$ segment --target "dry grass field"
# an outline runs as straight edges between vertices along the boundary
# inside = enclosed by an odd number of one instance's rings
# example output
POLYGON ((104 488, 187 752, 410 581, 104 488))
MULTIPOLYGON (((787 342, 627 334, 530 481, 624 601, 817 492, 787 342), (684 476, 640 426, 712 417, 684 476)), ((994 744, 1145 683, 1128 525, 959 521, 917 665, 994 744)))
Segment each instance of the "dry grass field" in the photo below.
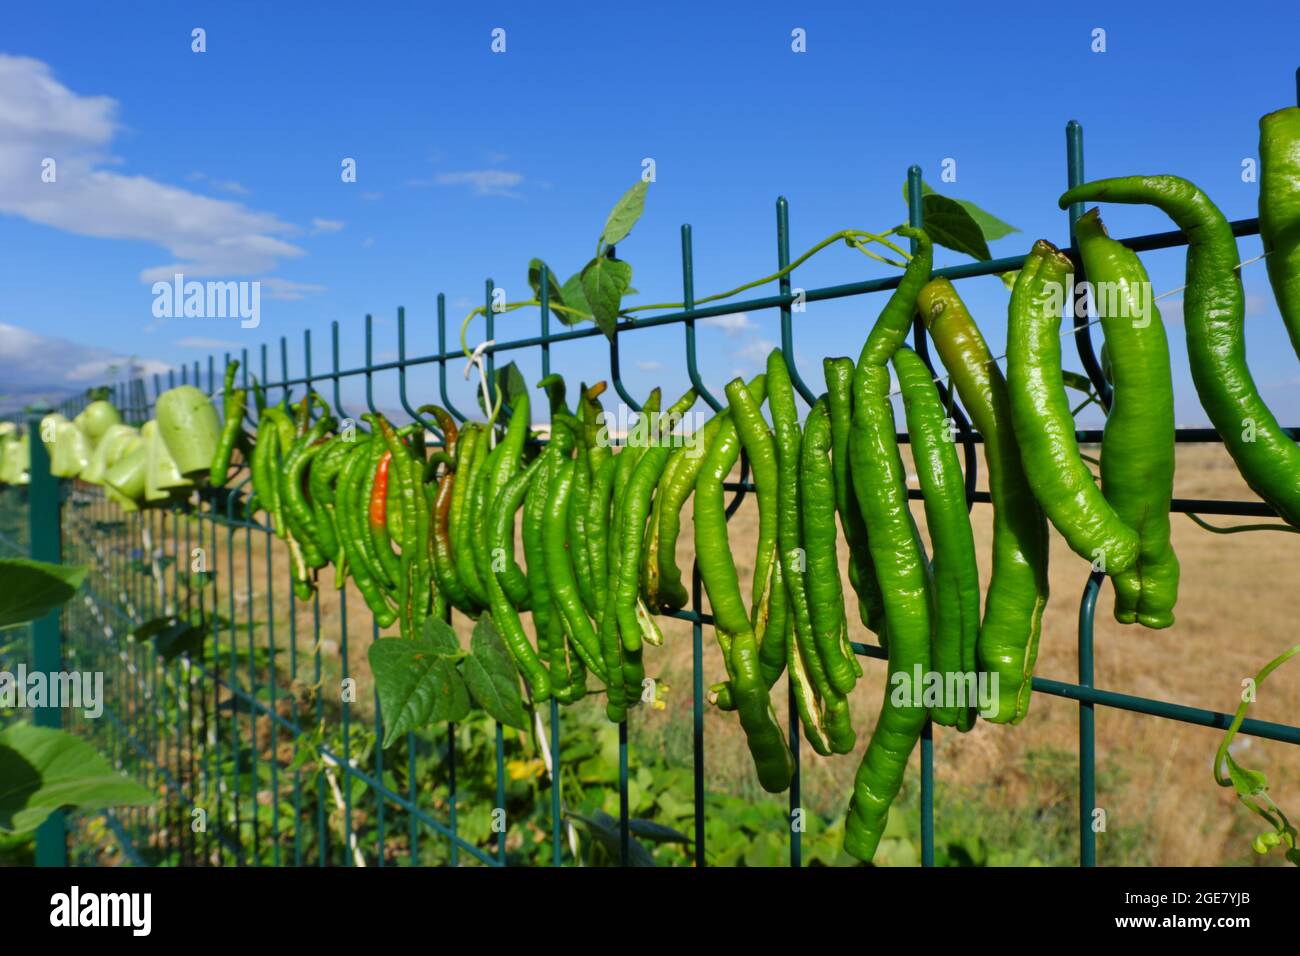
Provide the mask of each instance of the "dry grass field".
MULTIPOLYGON (((1300 537, 1285 532, 1214 535, 1175 514, 1172 535, 1183 569, 1176 625, 1162 632, 1114 623, 1109 584, 1098 601, 1095 636, 1096 686, 1109 690, 1229 712, 1237 705, 1241 681, 1298 639, 1292 615, 1300 576, 1300 537)), ((1107 813, 1108 829, 1098 837, 1101 862, 1143 862, 1164 865, 1204 865, 1252 862, 1249 840, 1258 828, 1230 791, 1214 786, 1210 766, 1222 732, 1106 708, 1097 708, 1098 803, 1107 813), (1125 833, 1124 849, 1107 847, 1109 832, 1125 833)), ((969 734, 935 728, 936 828, 942 839, 946 811, 965 800, 1023 816, 1029 833, 1048 802, 1070 802, 1077 759, 1078 704, 1037 693, 1026 721, 1014 727, 978 723, 969 734), (1033 767, 1045 760, 1058 764, 1057 784, 1045 791, 1033 767)), ((632 756, 657 749, 673 760, 690 761, 692 629, 687 622, 661 618, 666 645, 646 650, 646 671, 668 685, 665 710, 635 710, 631 726, 632 756)), ((1050 602, 1045 614, 1037 674, 1071 683, 1077 679, 1077 614, 1088 567, 1053 533, 1050 602)), ((860 740, 857 754, 823 759, 803 748, 803 804, 837 819, 846 803, 856 765, 874 724, 883 688, 884 663, 871 660, 851 702, 860 740)), ((705 709, 706 787, 772 801, 758 789, 735 715, 705 709)), ((1179 446, 1176 496, 1214 499, 1253 498, 1220 445, 1179 446)), ((1233 752, 1247 765, 1266 772, 1276 800, 1300 813, 1300 748, 1241 736, 1233 752)), ((347 673, 359 680, 360 717, 372 710, 365 646, 371 641, 371 618, 356 592, 348 587, 347 673)), ((242 535, 237 535, 233 566, 228 569, 223 537, 219 551, 219 576, 232 572, 241 619, 250 598, 257 618, 265 614, 267 579, 261 535, 254 536, 252 591, 248 591, 242 535)), ((1285 723, 1300 721, 1300 665, 1278 671, 1264 687, 1251 716, 1285 723)), ((319 615, 326 683, 338 678, 344 667, 340 601, 325 572, 319 615)), ((731 546, 743 581, 751 574, 758 512, 750 495, 730 523, 731 546)), ((278 661, 285 666, 290 596, 279 544, 272 548, 278 661)), ((988 583, 991 507, 976 504, 973 521, 984 586, 988 583)), ((724 675, 711 629, 705 627, 705 687, 724 675)), ((296 645, 304 651, 312 647, 311 605, 298 604, 296 645)), ((689 501, 678 551, 679 566, 689 575, 692 547, 689 501)), ((854 641, 872 642, 851 609, 854 641)), ((773 694, 780 716, 785 719, 784 679, 773 694)), ((925 528, 920 502, 912 503, 918 522, 925 528)), ((457 627, 467 636, 471 622, 458 618, 457 627)), ((1210 519, 1219 524, 1244 523, 1243 519, 1210 519)), ((916 756, 907 787, 915 788, 916 756)))

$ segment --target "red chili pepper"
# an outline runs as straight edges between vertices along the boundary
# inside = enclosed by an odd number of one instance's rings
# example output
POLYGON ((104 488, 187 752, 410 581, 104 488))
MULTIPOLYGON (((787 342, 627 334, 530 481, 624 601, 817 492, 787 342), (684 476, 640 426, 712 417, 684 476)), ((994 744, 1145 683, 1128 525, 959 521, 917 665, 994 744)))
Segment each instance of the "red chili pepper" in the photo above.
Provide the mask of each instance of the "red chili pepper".
POLYGON ((391 452, 385 450, 379 460, 372 489, 369 504, 369 520, 372 528, 386 528, 387 514, 387 492, 391 452))

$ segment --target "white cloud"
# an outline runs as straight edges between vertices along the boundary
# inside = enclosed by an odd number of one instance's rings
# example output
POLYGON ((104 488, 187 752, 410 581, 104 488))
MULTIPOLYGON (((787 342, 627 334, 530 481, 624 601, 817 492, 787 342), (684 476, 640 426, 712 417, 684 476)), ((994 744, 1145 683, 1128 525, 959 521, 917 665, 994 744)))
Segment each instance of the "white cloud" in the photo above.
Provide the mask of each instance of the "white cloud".
POLYGON ((736 351, 736 355, 748 362, 756 364, 765 364, 770 353, 776 346, 775 342, 761 338, 756 338, 747 342, 736 351))
POLYGON ((259 280, 263 297, 274 300, 296 301, 302 299, 307 295, 320 293, 327 290, 327 286, 316 284, 300 283, 278 277, 265 277, 259 280))
POLYGON ((518 194, 510 191, 523 182, 524 177, 519 173, 502 170, 472 170, 470 171, 439 173, 433 178, 432 183, 439 186, 470 186, 474 195, 482 195, 513 196, 518 194))
POLYGON ((134 373, 129 377, 143 377, 155 374, 164 374, 173 367, 162 361, 122 356, 111 356, 103 359, 94 359, 79 363, 68 370, 66 376, 66 381, 85 384, 98 384, 112 379, 124 380, 128 377, 126 369, 131 368, 134 373))
POLYGON ((637 369, 644 372, 650 372, 661 371, 664 367, 661 362, 653 360, 639 360, 634 363, 637 369))
POLYGON ((311 220, 312 230, 313 234, 338 232, 344 228, 345 223, 340 220, 330 220, 316 217, 311 220))
POLYGON ((176 347, 205 350, 226 349, 235 349, 241 347, 240 343, 228 340, 205 337, 184 337, 173 342, 176 347))
POLYGON ((372 237, 367 237, 363 239, 361 244, 363 248, 369 248, 373 247, 375 243, 375 239, 372 237))
POLYGON ((232 180, 220 180, 210 179, 204 171, 193 171, 184 178, 189 181, 209 181, 213 187, 239 195, 248 195, 250 191, 239 182, 232 180))
POLYGON ((371 191, 361 192, 359 198, 366 201, 377 201, 383 198, 383 193, 371 191))
POLYGON ((735 313, 709 317, 699 320, 701 324, 719 328, 730 338, 735 338, 755 330, 756 326, 749 318, 745 312, 735 313))
POLYGON ((169 365, 153 359, 121 355, 109 350, 39 333, 0 322, 0 381, 5 384, 0 407, 21 407, 24 403, 40 398, 53 401, 75 393, 87 386, 125 379, 127 368, 133 366, 136 376, 167 372, 169 365))
POLYGON ((55 79, 48 65, 37 59, 0 54, 0 211, 82 236, 150 242, 165 249, 177 261, 144 269, 140 280, 150 282, 181 272, 191 277, 236 276, 270 271, 283 259, 303 256, 303 250, 282 238, 298 230, 273 214, 250 209, 238 202, 210 198, 140 175, 127 175, 104 168, 120 161, 108 152, 117 129, 117 102, 106 96, 81 96, 55 79), (42 162, 46 157, 56 160, 57 180, 51 183, 42 182, 42 162))

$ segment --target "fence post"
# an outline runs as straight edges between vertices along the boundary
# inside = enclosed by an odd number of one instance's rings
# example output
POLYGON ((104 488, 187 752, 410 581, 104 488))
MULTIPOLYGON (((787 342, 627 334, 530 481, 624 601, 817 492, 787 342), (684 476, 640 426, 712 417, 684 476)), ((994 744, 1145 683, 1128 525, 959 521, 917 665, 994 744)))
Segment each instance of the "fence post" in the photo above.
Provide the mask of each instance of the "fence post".
MULTIPOLYGON (((29 408, 27 421, 30 455, 28 498, 29 524, 29 553, 32 560, 59 564, 62 559, 61 530, 61 489, 59 480, 51 474, 49 456, 41 436, 41 420, 53 410, 49 405, 39 402, 29 408)), ((57 608, 32 623, 32 666, 35 671, 47 674, 59 673, 63 668, 61 609, 57 608)), ((36 832, 36 862, 38 866, 67 866, 65 814, 59 810, 49 816, 36 832)), ((58 728, 62 727, 62 711, 56 706, 34 708, 33 718, 36 726, 58 728)))

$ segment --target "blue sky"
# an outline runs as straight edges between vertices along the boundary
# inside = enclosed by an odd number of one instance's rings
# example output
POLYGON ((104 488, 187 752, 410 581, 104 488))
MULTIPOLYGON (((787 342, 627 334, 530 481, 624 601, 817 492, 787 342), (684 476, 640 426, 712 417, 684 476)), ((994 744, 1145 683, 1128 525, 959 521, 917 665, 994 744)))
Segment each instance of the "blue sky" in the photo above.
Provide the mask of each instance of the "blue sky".
MULTIPOLYGON (((679 225, 693 224, 697 296, 731 287, 775 269, 774 199, 789 197, 794 254, 841 228, 886 229, 905 217, 900 190, 907 166, 917 162, 936 188, 980 204, 1023 230, 993 245, 995 256, 1023 252, 1037 236, 1064 243, 1066 220, 1054 201, 1065 184, 1064 123, 1083 122, 1089 176, 1171 171, 1199 183, 1232 219, 1256 215, 1257 185, 1241 181, 1241 160, 1256 156, 1258 116, 1295 102, 1296 16, 1293 3, 1149 13, 1136 4, 1003 5, 995 18, 970 5, 884 8, 850 3, 591 5, 481 4, 452 9, 423 4, 133 3, 11 7, 0 50, 0 245, 2 391, 93 384, 106 363, 133 354, 152 369, 290 337, 293 372, 299 372, 302 330, 313 330, 316 370, 327 367, 329 321, 342 323, 345 366, 362 362, 362 315, 376 315, 376 358, 396 355, 395 307, 406 306, 410 352, 434 351, 434 296, 446 292, 452 326, 481 298, 486 276, 523 298, 528 258, 540 255, 566 278, 591 256, 607 210, 652 156, 657 174, 643 218, 621 249, 643 301, 677 300, 680 290, 679 225), (263 281, 262 326, 243 330, 235 319, 154 319, 148 280, 178 261, 215 278, 263 281), (60 184, 38 183, 43 156, 59 158, 60 184), (357 159, 357 183, 340 181, 341 158, 357 159), (957 182, 938 182, 943 159, 957 160, 957 182), (192 28, 207 30, 207 53, 191 52, 192 28), (807 30, 807 53, 790 51, 792 29, 807 30), (491 30, 506 30, 506 53, 491 53, 491 30), (1106 30, 1106 52, 1091 52, 1093 28, 1106 30)), ((1245 267, 1249 360, 1267 399, 1288 423, 1300 418, 1299 373, 1260 264, 1245 267)), ((822 355, 856 354, 883 297, 816 303, 795 320, 800 364, 815 383, 822 355)), ((700 329, 702 372, 716 393, 734 373, 752 374, 778 335, 775 313, 759 312, 700 329)), ((680 327, 634 333, 623 342, 624 378, 635 395, 658 383, 675 395, 686 383, 680 327)), ((856 253, 835 247, 795 274, 806 289, 889 273, 856 253)), ((996 351, 1005 339, 1006 290, 991 276, 959 285, 996 351)), ((1176 295, 1167 309, 1180 424, 1206 423, 1190 385, 1176 295)), ((554 349, 554 367, 576 379, 605 377, 605 347, 592 340, 554 349)), ((1171 228, 1159 212, 1111 206, 1105 217, 1115 236, 1171 228)), ((1180 250, 1144 256, 1158 292, 1181 286, 1183 255, 1180 250)), ((533 309, 498 319, 500 338, 534 333, 538 314, 533 309)), ((436 399, 432 370, 412 372, 412 398, 436 399)), ((376 378, 378 404, 393 407, 395 382, 376 378)), ((536 379, 536 352, 519 355, 528 378, 536 379)), ((1259 254, 1254 238, 1240 242, 1243 258, 1259 254)), ((456 369, 458 405, 472 406, 456 369)), ((966 260, 941 251, 939 265, 966 260)))

